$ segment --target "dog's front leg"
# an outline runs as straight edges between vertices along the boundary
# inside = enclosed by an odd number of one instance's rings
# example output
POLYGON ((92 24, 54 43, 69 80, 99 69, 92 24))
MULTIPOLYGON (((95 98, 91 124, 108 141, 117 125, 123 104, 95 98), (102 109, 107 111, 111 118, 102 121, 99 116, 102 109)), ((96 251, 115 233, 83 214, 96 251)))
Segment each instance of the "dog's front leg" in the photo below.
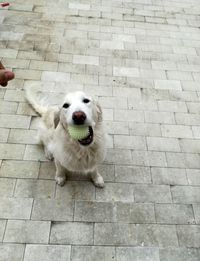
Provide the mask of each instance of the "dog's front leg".
POLYGON ((65 183, 66 179, 66 175, 65 173, 66 169, 61 165, 59 161, 55 159, 56 173, 55 179, 57 184, 61 186, 63 186, 65 183))
POLYGON ((100 188, 103 188, 104 186, 104 181, 102 176, 98 173, 97 169, 93 170, 95 171, 90 172, 90 174, 91 178, 94 183, 94 185, 100 188))

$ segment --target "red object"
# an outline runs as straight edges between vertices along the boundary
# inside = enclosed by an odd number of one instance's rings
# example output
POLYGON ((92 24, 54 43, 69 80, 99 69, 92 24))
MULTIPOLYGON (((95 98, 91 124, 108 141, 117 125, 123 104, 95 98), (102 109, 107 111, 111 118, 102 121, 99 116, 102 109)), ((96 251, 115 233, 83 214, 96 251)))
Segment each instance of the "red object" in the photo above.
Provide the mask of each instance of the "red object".
POLYGON ((5 3, 0 3, 1 7, 5 7, 11 5, 7 2, 5 3))

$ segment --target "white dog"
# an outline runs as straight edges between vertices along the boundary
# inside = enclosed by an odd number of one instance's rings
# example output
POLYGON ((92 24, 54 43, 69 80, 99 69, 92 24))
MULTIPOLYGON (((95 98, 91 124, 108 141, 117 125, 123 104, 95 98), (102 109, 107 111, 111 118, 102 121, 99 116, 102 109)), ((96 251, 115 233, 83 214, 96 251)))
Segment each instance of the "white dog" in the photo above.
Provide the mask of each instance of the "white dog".
POLYGON ((57 106, 44 106, 39 104, 29 90, 27 88, 26 93, 27 99, 34 109, 41 117, 41 122, 38 131, 39 140, 41 141, 44 146, 45 154, 49 159, 54 159, 56 167, 56 176, 55 178, 57 183, 62 186, 66 180, 66 170, 73 172, 81 172, 90 175, 95 185, 99 187, 104 187, 104 182, 102 177, 97 170, 97 165, 103 161, 105 156, 105 137, 102 124, 102 112, 99 104, 82 92, 75 92, 67 94, 61 107, 57 106), (68 125, 78 125, 89 126, 89 133, 87 137, 81 140, 76 140, 71 138, 68 132, 68 125))

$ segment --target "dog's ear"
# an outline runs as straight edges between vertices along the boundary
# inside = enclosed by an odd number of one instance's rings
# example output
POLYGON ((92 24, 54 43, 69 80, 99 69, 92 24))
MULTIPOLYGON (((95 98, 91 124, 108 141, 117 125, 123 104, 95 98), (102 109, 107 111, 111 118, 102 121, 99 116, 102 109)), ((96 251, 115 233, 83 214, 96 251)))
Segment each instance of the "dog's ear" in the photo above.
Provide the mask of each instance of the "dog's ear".
POLYGON ((100 122, 101 122, 103 118, 102 115, 102 110, 100 105, 99 102, 95 101, 94 104, 95 104, 95 108, 97 115, 97 121, 100 122))
POLYGON ((54 127, 55 129, 58 125, 60 120, 60 108, 57 108, 59 109, 55 111, 54 114, 54 127))

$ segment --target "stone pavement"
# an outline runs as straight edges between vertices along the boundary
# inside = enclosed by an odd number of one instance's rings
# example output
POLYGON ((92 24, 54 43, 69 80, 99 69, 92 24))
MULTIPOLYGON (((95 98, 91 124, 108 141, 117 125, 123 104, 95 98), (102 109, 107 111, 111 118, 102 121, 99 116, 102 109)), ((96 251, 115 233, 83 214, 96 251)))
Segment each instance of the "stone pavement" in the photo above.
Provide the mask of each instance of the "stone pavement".
POLYGON ((0 90, 0 241, 0 261, 200 261, 200 56, 200 0, 57 0, 15 0, 9 8, 0 8, 0 57, 6 68, 12 68, 16 75, 16 79, 0 90), (109 135, 108 152, 105 163, 99 166, 107 185, 103 190, 95 188, 90 181, 71 176, 65 187, 57 187, 54 180, 54 165, 46 160, 42 149, 35 141, 37 116, 24 100, 24 89, 27 85, 45 94, 51 103, 57 103, 66 91, 83 90, 97 98, 103 107, 104 117, 109 135))

